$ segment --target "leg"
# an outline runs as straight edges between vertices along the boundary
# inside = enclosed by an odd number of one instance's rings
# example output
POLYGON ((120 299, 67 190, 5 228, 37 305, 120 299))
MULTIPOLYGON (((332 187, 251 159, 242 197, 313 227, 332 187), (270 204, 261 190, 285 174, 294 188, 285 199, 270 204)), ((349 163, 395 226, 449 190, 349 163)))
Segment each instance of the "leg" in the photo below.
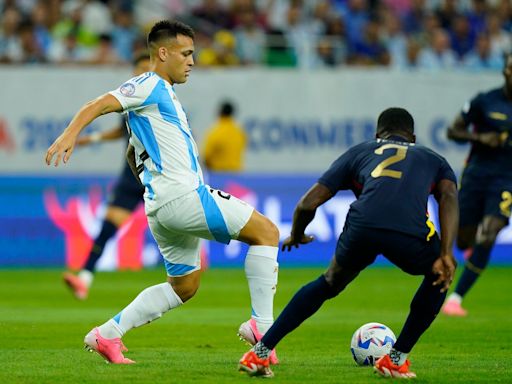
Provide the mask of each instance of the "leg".
POLYGON ((476 242, 471 255, 466 262, 463 272, 456 286, 455 293, 462 299, 474 284, 487 265, 489 260, 492 248, 499 233, 507 224, 506 220, 500 217, 490 216, 485 216, 476 237, 476 242))
POLYGON ((405 324, 394 346, 395 350, 406 354, 410 352, 422 334, 426 331, 437 315, 446 296, 446 292, 441 293, 439 287, 431 285, 435 280, 434 275, 427 275, 420 286, 413 299, 410 306, 410 312, 405 324))
POLYGON ((298 291, 288 304, 272 326, 259 342, 255 344, 253 348, 242 357, 239 363, 239 370, 247 373, 251 376, 273 377, 273 374, 269 367, 270 358, 272 351, 279 341, 296 328, 305 320, 314 314, 326 300, 334 297, 343 290, 345 286, 357 276, 359 272, 348 270, 340 267, 334 257, 330 266, 324 275, 304 286, 298 291))
POLYGON ((342 267, 337 263, 336 258, 333 258, 327 271, 317 279, 302 287, 294 296, 279 316, 274 324, 263 337, 261 343, 269 349, 273 349, 280 341, 284 337, 295 329, 305 320, 317 312, 325 301, 336 296, 359 274, 359 270, 350 270, 342 267))
POLYGON ((511 190, 512 186, 505 181, 499 180, 491 180, 488 189, 485 199, 485 211, 484 216, 478 228, 476 235, 475 245, 469 257, 466 261, 464 269, 459 279, 454 292, 449 297, 443 309, 443 313, 454 316, 466 316, 467 312, 461 305, 463 298, 476 282, 478 278, 487 265, 497 236, 502 229, 508 224, 512 200, 512 195, 509 191, 511 190))
POLYGON ((457 243, 457 247, 462 250, 467 250, 474 246, 478 225, 470 225, 468 226, 460 227, 458 232, 457 243))
MULTIPOLYGON (((166 312, 179 306, 192 297, 198 289, 200 277, 200 240, 196 236, 180 233, 166 227, 158 218, 159 213, 163 220, 171 219, 176 222, 172 205, 165 205, 154 215, 148 216, 149 226, 163 256, 168 276, 168 281, 145 289, 124 309, 105 323, 87 334, 84 340, 88 348, 99 353, 109 361, 115 363, 125 363, 126 361, 122 353, 124 347, 119 339, 128 331, 157 319, 166 312)), ((180 205, 179 201, 173 205, 180 205)))
MULTIPOLYGON (((249 220, 240 232, 237 239, 250 245, 245 261, 245 271, 248 282, 251 299, 252 318, 256 324, 250 324, 244 323, 241 327, 245 327, 239 333, 243 338, 249 328, 256 326, 256 334, 262 334, 266 332, 273 322, 273 301, 276 290, 278 271, 278 265, 277 261, 279 234, 277 227, 267 218, 254 210, 251 215, 249 220)), ((257 335, 256 340, 262 337, 257 335)))
POLYGON ((92 284, 96 265, 103 252, 105 246, 109 239, 113 237, 121 226, 131 216, 131 211, 121 207, 113 206, 109 206, 100 232, 95 240, 84 266, 79 273, 75 275, 69 272, 65 272, 63 276, 65 282, 73 292, 76 298, 83 300, 87 298, 89 289, 92 284))

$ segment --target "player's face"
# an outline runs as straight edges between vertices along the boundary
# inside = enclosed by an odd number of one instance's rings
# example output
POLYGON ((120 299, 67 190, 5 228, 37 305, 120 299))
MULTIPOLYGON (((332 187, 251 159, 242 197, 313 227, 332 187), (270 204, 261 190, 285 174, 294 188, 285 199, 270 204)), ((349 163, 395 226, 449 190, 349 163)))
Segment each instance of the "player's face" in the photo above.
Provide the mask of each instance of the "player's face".
POLYGON ((133 70, 133 75, 136 76, 137 76, 143 73, 150 71, 150 60, 148 59, 142 59, 144 60, 140 60, 136 65, 133 70))
POLYGON ((173 84, 186 82, 190 72, 194 63, 193 55, 194 49, 194 42, 192 38, 184 35, 178 35, 176 39, 173 39, 167 47, 168 51, 168 58, 165 63, 166 71, 173 84))

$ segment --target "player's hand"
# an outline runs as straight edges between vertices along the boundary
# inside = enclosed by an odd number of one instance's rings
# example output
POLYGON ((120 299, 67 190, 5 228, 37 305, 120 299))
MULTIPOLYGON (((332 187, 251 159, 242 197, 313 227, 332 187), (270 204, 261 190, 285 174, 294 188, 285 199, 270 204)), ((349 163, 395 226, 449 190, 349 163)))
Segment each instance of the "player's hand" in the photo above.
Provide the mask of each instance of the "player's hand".
POLYGON ((487 133, 482 133, 478 134, 478 142, 486 146, 488 146, 492 148, 495 148, 503 146, 506 140, 506 136, 496 132, 485 132, 487 133))
POLYGON ((73 151, 75 145, 76 137, 69 133, 63 132, 54 142, 48 149, 46 155, 46 164, 49 165, 51 164, 54 156, 56 156, 55 159, 54 164, 57 168, 62 158, 63 163, 67 163, 73 151))
POLYGON ((300 246, 298 245, 307 244, 313 241, 315 237, 308 235, 304 234, 299 238, 295 238, 294 236, 290 236, 283 241, 281 249, 283 251, 288 250, 286 251, 291 251, 292 247, 298 248, 300 246))
POLYGON ((432 284, 435 286, 441 286, 440 292, 444 292, 448 290, 453 280, 456 267, 457 264, 453 256, 453 254, 449 253, 440 256, 434 263, 432 267, 432 272, 438 276, 436 281, 432 284))

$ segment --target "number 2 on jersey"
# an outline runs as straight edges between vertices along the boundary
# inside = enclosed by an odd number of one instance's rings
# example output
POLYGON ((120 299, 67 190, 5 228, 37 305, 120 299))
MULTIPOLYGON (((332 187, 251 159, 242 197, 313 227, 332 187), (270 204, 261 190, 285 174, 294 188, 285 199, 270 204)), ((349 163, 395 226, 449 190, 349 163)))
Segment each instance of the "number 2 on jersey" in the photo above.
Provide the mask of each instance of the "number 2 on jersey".
POLYGON ((391 165, 401 161, 406 157, 408 147, 403 146, 395 144, 385 144, 374 151, 375 154, 379 155, 383 155, 386 149, 396 149, 396 154, 389 157, 381 162, 375 167, 371 173, 371 176, 375 178, 383 176, 386 176, 398 179, 402 178, 402 172, 394 170, 386 169, 391 165))

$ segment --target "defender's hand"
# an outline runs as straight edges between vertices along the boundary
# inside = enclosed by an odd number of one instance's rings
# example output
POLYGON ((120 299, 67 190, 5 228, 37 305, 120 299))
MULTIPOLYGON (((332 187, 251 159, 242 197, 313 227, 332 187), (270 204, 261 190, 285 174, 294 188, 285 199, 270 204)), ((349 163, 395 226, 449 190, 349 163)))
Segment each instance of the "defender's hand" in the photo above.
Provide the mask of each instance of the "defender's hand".
POLYGON ((286 251, 291 251, 292 247, 298 248, 300 244, 307 244, 313 241, 314 237, 309 235, 303 234, 301 238, 300 239, 296 239, 292 236, 290 236, 283 241, 281 249, 283 251, 288 250, 286 251))
POLYGON ((75 144, 76 138, 71 134, 64 132, 57 138, 47 151, 46 156, 46 164, 50 165, 55 154, 56 155, 54 165, 57 167, 59 164, 62 157, 63 163, 67 163, 73 151, 75 144))
POLYGON ((439 277, 437 279, 433 284, 435 286, 440 285, 441 287, 440 291, 444 292, 448 290, 453 280, 456 267, 457 264, 452 254, 446 254, 440 256, 434 263, 432 267, 432 272, 439 277))
POLYGON ((482 133, 478 134, 478 142, 489 147, 494 148, 500 147, 504 145, 506 138, 507 137, 505 137, 499 133, 495 132, 485 132, 487 133, 482 133))

